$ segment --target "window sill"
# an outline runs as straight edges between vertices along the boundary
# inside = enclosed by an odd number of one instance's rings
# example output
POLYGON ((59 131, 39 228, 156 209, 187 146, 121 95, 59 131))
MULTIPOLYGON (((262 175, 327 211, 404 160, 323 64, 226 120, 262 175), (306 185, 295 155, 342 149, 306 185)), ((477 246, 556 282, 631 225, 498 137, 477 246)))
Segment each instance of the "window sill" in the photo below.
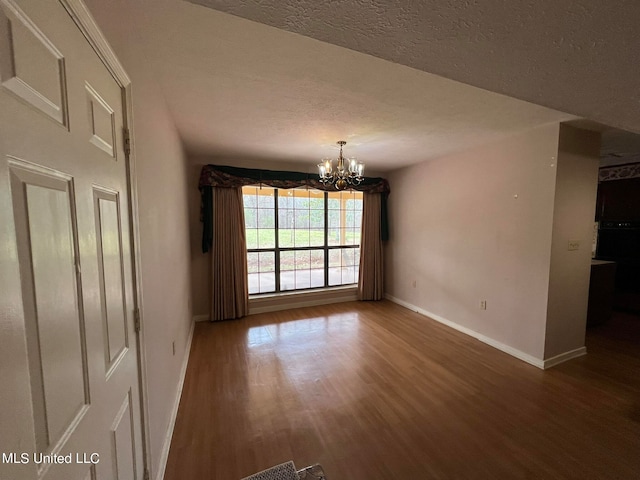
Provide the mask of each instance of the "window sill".
POLYGON ((249 300, 249 314, 255 314, 305 307, 352 301, 357 301, 357 285, 350 285, 348 286, 335 287, 302 291, 285 292, 270 294, 250 295, 249 300))

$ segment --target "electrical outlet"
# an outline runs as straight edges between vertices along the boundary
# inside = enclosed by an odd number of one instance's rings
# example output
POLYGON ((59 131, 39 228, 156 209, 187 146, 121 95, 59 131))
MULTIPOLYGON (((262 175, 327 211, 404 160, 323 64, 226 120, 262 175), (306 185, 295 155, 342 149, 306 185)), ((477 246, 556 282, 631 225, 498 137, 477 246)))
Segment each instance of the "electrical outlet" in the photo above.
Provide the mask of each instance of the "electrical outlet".
POLYGON ((570 240, 568 243, 568 251, 575 251, 579 250, 580 245, 580 241, 576 240, 570 240))
POLYGON ((487 309, 487 304, 486 300, 481 300, 480 303, 480 309, 485 310, 487 309))

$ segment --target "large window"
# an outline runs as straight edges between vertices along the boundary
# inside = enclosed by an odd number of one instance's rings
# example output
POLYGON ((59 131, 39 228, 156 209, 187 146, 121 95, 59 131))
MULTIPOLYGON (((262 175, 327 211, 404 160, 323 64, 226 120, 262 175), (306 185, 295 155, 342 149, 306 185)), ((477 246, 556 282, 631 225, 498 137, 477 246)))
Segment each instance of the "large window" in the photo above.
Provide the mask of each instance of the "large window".
POLYGON ((362 213, 362 193, 353 191, 325 192, 309 189, 294 189, 282 190, 264 187, 243 187, 243 195, 247 243, 249 294, 255 294, 296 290, 353 284, 358 282, 360 234, 362 213))

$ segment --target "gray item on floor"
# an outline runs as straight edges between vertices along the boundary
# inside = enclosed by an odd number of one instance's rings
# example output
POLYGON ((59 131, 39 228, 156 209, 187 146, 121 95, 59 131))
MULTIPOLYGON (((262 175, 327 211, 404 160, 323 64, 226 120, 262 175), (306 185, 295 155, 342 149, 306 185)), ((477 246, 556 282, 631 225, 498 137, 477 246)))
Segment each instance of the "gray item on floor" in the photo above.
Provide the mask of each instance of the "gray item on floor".
POLYGON ((307 467, 297 471, 294 462, 290 461, 272 467, 244 478, 241 480, 326 480, 322 467, 318 464, 307 467))

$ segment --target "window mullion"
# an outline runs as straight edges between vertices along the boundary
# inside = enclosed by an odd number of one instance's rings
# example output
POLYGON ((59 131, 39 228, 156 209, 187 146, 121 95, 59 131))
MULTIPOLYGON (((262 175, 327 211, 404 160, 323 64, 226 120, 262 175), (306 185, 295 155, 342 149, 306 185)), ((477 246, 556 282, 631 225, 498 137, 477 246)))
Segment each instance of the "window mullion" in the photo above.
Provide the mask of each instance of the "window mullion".
MULTIPOLYGON (((308 246, 296 246, 295 240, 289 247, 289 241, 285 241, 285 246, 280 245, 280 218, 279 189, 274 188, 272 193, 274 203, 272 209, 274 216, 272 225, 275 231, 272 247, 258 246, 247 249, 247 256, 252 255, 257 257, 253 262, 257 261, 258 271, 258 293, 269 293, 261 291, 266 288, 262 283, 262 269, 267 267, 262 255, 273 255, 273 273, 275 274, 273 290, 269 289, 275 293, 280 293, 290 290, 304 290, 316 288, 321 286, 325 288, 345 284, 352 281, 355 272, 349 273, 349 270, 357 269, 358 265, 354 263, 356 251, 360 249, 360 244, 346 243, 355 236, 355 226, 351 225, 348 232, 346 218, 350 215, 355 215, 355 203, 348 209, 342 194, 336 195, 329 191, 322 191, 322 196, 318 197, 315 190, 313 196, 313 206, 311 200, 311 194, 308 195, 308 204, 304 213, 305 207, 301 204, 300 215, 308 218, 307 234, 309 241, 308 246), (308 253, 310 263, 318 249, 323 252, 323 283, 318 283, 318 273, 309 263, 310 286, 298 285, 295 280, 296 276, 296 265, 294 260, 294 284, 289 288, 287 283, 287 290, 283 290, 282 271, 284 258, 296 257, 295 252, 303 252, 308 253), (345 272, 341 271, 341 260, 336 273, 349 274, 343 278, 336 279, 338 283, 331 285, 332 277, 330 273, 330 254, 336 253, 341 256, 347 249, 350 253, 345 259, 345 272), (322 214, 324 219, 322 235, 323 241, 319 246, 316 241, 317 237, 315 223, 312 224, 312 216, 317 219, 317 202, 321 198, 323 202, 322 214), (335 217, 341 221, 336 227, 340 240, 337 245, 329 244, 330 236, 330 220, 335 217), (329 199, 333 202, 336 197, 338 210, 329 210, 329 199), (312 246, 311 241, 313 236, 314 241, 312 246)), ((252 203, 255 213, 257 225, 253 226, 256 235, 260 237, 261 228, 259 218, 262 206, 257 189, 250 191, 247 187, 246 196, 253 195, 252 203)), ((297 214, 295 205, 284 204, 285 212, 289 212, 290 206, 293 217, 297 214)), ((283 226, 287 228, 291 219, 287 217, 283 226)), ((294 238, 296 231, 295 226, 291 225, 291 231, 294 238)), ((358 197, 360 205, 362 202, 361 197, 358 197)), ((290 277, 287 270, 286 278, 290 277)), ((285 199, 290 200, 288 195, 285 199)), ((263 208, 268 208, 265 204, 263 208)), ((299 233, 303 237, 304 233, 299 233)))
POLYGON ((274 211, 275 217, 274 221, 275 229, 275 237, 274 242, 275 248, 274 252, 275 272, 275 291, 280 293, 280 260, 279 237, 279 224, 278 195, 279 189, 274 189, 274 211))
POLYGON ((324 287, 328 287, 329 283, 329 261, 328 238, 328 192, 325 191, 324 194, 324 287))

